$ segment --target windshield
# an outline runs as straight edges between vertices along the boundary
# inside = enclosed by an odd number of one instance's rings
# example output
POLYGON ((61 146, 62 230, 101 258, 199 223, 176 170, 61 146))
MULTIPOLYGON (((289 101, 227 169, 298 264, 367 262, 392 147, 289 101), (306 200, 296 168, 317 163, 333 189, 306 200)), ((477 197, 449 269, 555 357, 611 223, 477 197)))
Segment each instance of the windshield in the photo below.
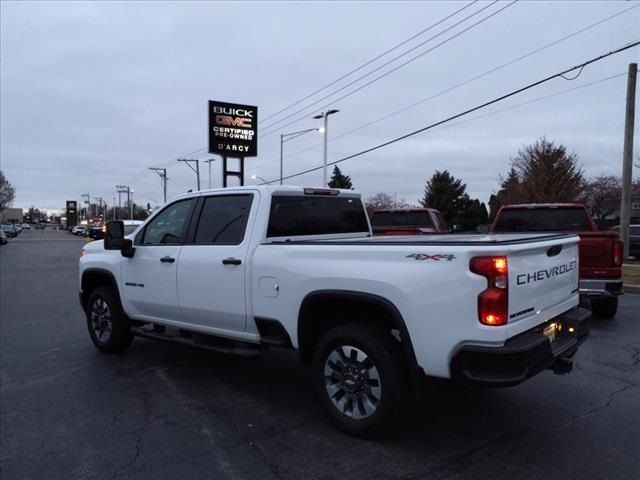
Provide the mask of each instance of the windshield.
POLYGON ((509 208, 501 211, 494 231, 498 233, 517 232, 552 232, 593 230, 587 214, 585 210, 581 208, 542 208, 532 209, 528 208, 516 209, 509 208))
POLYGON ((429 213, 426 211, 409 211, 387 212, 381 211, 383 212, 373 212, 371 219, 372 226, 377 227, 401 227, 405 226, 424 227, 428 228, 433 226, 429 213))

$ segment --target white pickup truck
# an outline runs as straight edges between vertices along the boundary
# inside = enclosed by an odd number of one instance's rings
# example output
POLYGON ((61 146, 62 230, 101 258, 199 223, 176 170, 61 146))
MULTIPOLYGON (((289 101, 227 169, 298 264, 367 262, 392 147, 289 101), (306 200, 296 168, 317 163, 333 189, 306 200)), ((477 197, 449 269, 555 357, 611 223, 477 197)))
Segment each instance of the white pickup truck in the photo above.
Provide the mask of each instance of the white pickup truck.
POLYGON ((240 355, 255 355, 270 346, 297 349, 301 362, 312 367, 313 382, 329 414, 344 431, 360 436, 377 436, 393 423, 411 393, 420 388, 427 376, 448 378, 467 383, 500 386, 515 385, 547 368, 563 374, 571 370, 571 358, 588 332, 588 311, 578 308, 578 236, 562 234, 452 235, 393 237, 374 237, 360 195, 352 191, 313 188, 264 186, 207 190, 178 196, 156 212, 132 234, 125 237, 122 222, 109 222, 105 239, 84 245, 80 262, 80 302, 86 314, 89 333, 95 346, 104 353, 126 350, 135 336, 173 341, 240 355))

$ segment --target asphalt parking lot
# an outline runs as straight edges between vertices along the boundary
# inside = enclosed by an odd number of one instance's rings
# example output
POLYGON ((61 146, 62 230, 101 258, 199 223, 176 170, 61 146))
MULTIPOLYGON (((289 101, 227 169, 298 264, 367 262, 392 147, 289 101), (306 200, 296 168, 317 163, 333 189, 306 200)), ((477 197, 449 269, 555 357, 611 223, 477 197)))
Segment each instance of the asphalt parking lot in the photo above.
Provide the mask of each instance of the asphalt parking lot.
POLYGON ((110 356, 99 353, 91 344, 77 297, 77 261, 83 241, 65 232, 27 231, 0 248, 0 346, 1 470, 3 479, 209 478, 214 479, 482 479, 640 479, 640 295, 625 295, 615 320, 592 322, 591 336, 577 354, 574 373, 559 377, 547 371, 518 387, 507 389, 468 389, 436 381, 419 396, 406 424, 384 441, 365 441, 345 436, 330 425, 312 393, 305 368, 299 366, 295 352, 272 350, 258 359, 246 360, 137 338, 126 354, 110 356))

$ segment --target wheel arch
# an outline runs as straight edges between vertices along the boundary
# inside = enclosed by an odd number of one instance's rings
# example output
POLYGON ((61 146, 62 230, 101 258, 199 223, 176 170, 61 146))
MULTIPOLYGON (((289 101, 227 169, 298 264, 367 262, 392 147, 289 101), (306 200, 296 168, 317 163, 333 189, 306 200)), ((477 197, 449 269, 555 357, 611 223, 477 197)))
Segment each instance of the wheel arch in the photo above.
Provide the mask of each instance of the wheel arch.
POLYGON ((298 345, 300 358, 303 365, 310 365, 314 349, 320 337, 327 331, 340 325, 365 320, 353 315, 357 309, 358 314, 369 315, 369 320, 376 325, 398 331, 400 338, 399 342, 403 355, 413 386, 417 387, 421 385, 425 376, 424 371, 418 364, 410 336, 403 317, 398 309, 392 302, 385 298, 374 294, 364 292, 343 290, 320 290, 309 293, 305 296, 300 306, 298 318, 298 345), (328 318, 325 314, 333 314, 328 318))
POLYGON ((108 270, 100 268, 89 268, 84 270, 81 279, 81 287, 80 298, 81 304, 84 309, 91 293, 93 291, 97 288, 104 286, 112 287, 119 302, 122 304, 117 282, 113 273, 108 270))

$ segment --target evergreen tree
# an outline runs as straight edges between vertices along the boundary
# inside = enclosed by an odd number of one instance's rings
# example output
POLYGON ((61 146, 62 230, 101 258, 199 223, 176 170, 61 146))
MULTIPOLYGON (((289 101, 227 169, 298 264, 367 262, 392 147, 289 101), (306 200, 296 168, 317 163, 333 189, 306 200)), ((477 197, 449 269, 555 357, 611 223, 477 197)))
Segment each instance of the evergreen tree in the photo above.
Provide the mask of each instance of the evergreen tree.
POLYGON ((353 186, 350 177, 346 175, 343 175, 341 171, 337 165, 334 165, 333 173, 329 182, 328 181, 328 186, 332 188, 349 189, 353 189, 353 186))
POLYGON ((486 206, 477 199, 471 199, 465 191, 467 186, 460 179, 456 179, 447 170, 443 171, 436 171, 426 183, 424 196, 419 202, 424 208, 434 208, 441 212, 445 220, 451 225, 458 225, 462 231, 475 231, 479 224, 488 224, 488 215, 486 206))
POLYGON ((442 171, 436 171, 427 182, 425 188, 423 198, 419 200, 420 205, 426 208, 434 208, 441 212, 447 221, 452 222, 456 216, 459 206, 457 205, 462 197, 465 193, 466 186, 461 180, 454 177, 446 170, 442 171))

